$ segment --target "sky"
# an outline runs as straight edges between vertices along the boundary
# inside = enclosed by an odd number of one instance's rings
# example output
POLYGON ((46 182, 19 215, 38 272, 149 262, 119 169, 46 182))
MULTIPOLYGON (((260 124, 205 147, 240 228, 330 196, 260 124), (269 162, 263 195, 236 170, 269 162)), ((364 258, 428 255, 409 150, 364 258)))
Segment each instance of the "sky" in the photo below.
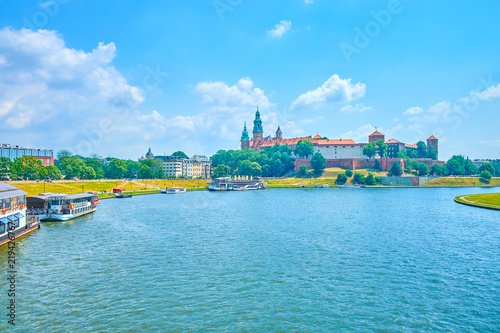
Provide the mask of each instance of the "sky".
POLYGON ((262 114, 265 135, 273 135, 279 125, 285 138, 320 134, 332 139, 346 138, 363 143, 376 128, 387 136, 408 143, 424 142, 431 134, 439 138, 439 158, 445 160, 455 154, 476 158, 500 158, 500 44, 498 40, 500 26, 498 1, 338 0, 277 0, 273 1, 245 0, 140 1, 122 0, 95 1, 73 0, 12 1, 0 0, 0 143, 38 148, 67 149, 78 155, 137 159, 151 148, 156 156, 181 150, 190 155, 199 154, 212 155, 221 149, 238 149, 244 121, 251 127, 257 105, 262 114))

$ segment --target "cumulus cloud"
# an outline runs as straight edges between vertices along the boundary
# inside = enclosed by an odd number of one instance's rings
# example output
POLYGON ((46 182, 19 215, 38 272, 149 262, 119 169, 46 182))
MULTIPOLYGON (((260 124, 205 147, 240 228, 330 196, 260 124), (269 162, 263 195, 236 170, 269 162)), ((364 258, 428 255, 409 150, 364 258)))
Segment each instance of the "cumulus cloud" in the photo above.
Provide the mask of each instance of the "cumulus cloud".
MULTIPOLYGON (((352 139, 356 142, 367 142, 368 140, 368 136, 374 132, 376 128, 369 124, 360 127, 355 130, 344 133, 341 137, 341 138, 348 139, 352 139)), ((383 128, 377 129, 383 133, 383 128)))
POLYGON ((423 108, 417 106, 407 109, 404 113, 404 115, 416 115, 420 114, 424 111, 423 108))
POLYGON ((355 105, 354 106, 349 104, 345 106, 340 109, 341 112, 352 113, 361 113, 367 111, 372 110, 372 108, 368 106, 366 106, 362 103, 359 103, 355 105))
POLYGON ((487 101, 495 98, 499 98, 500 96, 500 84, 496 85, 498 86, 492 86, 481 92, 477 92, 473 91, 470 95, 482 101, 487 101))
POLYGON ((299 96, 292 104, 291 108, 296 109, 306 107, 310 107, 317 108, 327 103, 334 102, 348 102, 356 100, 364 96, 366 91, 366 85, 359 82, 355 84, 352 84, 351 79, 342 79, 336 74, 331 77, 320 87, 314 90, 309 91, 299 96))
POLYGON ((279 22, 281 23, 276 24, 275 28, 269 31, 268 30, 268 35, 272 38, 280 38, 286 33, 289 31, 292 25, 291 21, 283 20, 279 22))

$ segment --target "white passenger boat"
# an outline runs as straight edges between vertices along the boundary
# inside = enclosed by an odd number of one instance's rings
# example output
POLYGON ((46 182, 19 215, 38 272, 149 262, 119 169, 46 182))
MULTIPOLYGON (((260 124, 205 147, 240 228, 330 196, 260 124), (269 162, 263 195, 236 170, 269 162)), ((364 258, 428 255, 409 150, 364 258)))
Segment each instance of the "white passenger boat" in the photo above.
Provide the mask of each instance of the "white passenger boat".
POLYGON ((97 194, 89 193, 85 193, 69 195, 57 193, 43 193, 36 196, 27 198, 27 203, 29 214, 38 215, 41 222, 50 221, 66 221, 81 216, 95 212, 99 202, 97 194))
POLYGON ((170 188, 167 188, 166 193, 167 194, 179 194, 186 193, 186 189, 182 187, 174 187, 170 188))
POLYGON ((223 177, 219 178, 212 179, 214 180, 208 184, 207 189, 211 191, 235 191, 256 190, 260 190, 265 189, 266 183, 261 180, 261 178, 257 178, 249 180, 235 180, 228 177, 223 177))

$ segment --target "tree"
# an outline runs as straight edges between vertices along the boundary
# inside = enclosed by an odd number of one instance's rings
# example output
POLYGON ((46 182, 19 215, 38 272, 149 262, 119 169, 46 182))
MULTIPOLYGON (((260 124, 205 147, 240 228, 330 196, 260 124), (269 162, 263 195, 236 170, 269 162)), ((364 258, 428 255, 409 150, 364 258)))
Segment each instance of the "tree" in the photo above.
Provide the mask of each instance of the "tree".
POLYGON ((391 167, 388 172, 388 175, 391 176, 398 176, 398 177, 402 175, 402 169, 399 161, 394 161, 391 167))
POLYGON ((427 155, 427 148, 426 144, 422 141, 418 141, 420 142, 417 142, 417 157, 420 158, 425 158, 427 155))
POLYGON ((352 184, 364 184, 365 180, 365 178, 362 174, 358 173, 354 173, 354 175, 351 181, 352 184))
POLYGON ((141 165, 140 169, 138 170, 137 175, 139 179, 150 179, 154 178, 154 174, 153 169, 146 165, 141 165))
POLYGON ((495 175, 496 173, 495 167, 490 163, 483 163, 479 168, 478 170, 480 173, 484 171, 486 171, 490 172, 491 175, 495 175))
POLYGON ((348 169, 348 170, 345 171, 345 175, 349 178, 353 176, 353 171, 348 169))
POLYGON ((367 185, 376 185, 376 181, 374 175, 371 173, 370 172, 366 178, 364 183, 367 185))
POLYGON ((47 175, 47 179, 56 180, 58 180, 62 178, 61 172, 56 166, 50 165, 46 167, 45 167, 47 175))
POLYGON ((343 185, 347 182, 348 178, 345 174, 339 174, 337 175, 336 184, 339 185, 343 185))
POLYGON ((300 158, 306 158, 314 153, 313 143, 307 140, 299 140, 294 151, 295 155, 296 155, 300 158))
POLYGON ((310 164, 311 162, 311 167, 312 167, 315 173, 319 174, 323 172, 323 171, 326 167, 326 160, 322 154, 320 153, 316 153, 312 158, 310 164))
POLYGON ((484 183, 489 183, 492 177, 492 175, 489 171, 485 170, 480 173, 480 181, 484 183))
POLYGON ((425 163, 419 163, 417 171, 419 176, 425 176, 429 174, 429 169, 425 163))
POLYGON ((57 152, 56 156, 58 160, 62 160, 64 158, 71 157, 74 155, 68 150, 64 150, 64 149, 57 152))
POLYGON ((387 146, 384 142, 383 140, 378 140, 376 143, 377 147, 377 151, 381 159, 387 155, 387 151, 388 147, 387 146))
POLYGON ((83 173, 81 178, 86 179, 94 179, 96 178, 96 174, 95 170, 91 167, 87 166, 85 166, 83 170, 83 173))
POLYGON ((244 161, 242 161, 236 170, 235 173, 239 175, 254 176, 260 176, 262 172, 262 169, 258 162, 251 162, 247 160, 244 161))
POLYGON ((9 176, 10 172, 9 167, 10 169, 11 162, 9 158, 4 157, 0 157, 0 180, 5 179, 9 176))
POLYGON ((141 164, 138 162, 131 160, 127 160, 126 163, 127 170, 125 176, 130 179, 138 177, 137 176, 137 174, 141 167, 141 164))
POLYGON ((377 153, 377 149, 375 144, 376 143, 372 142, 370 143, 364 147, 363 148, 363 155, 367 156, 369 159, 373 158, 376 154, 377 153))
POLYGON ((213 178, 227 177, 230 176, 230 169, 228 166, 221 164, 222 165, 218 165, 216 169, 214 171, 212 175, 212 179, 213 178))
POLYGON ((177 151, 173 153, 172 156, 180 157, 181 158, 186 159, 190 158, 183 152, 181 151, 177 151))
POLYGON ((127 171, 126 161, 115 158, 113 158, 109 164, 108 166, 110 178, 115 179, 119 179, 123 178, 127 171))
POLYGON ((468 175, 476 175, 478 172, 477 167, 468 159, 467 159, 464 166, 465 170, 465 174, 468 175))
POLYGON ((305 165, 301 165, 303 166, 300 166, 299 171, 299 175, 304 176, 307 174, 307 167, 305 165))
POLYGON ((432 146, 429 146, 428 150, 427 148, 427 158, 429 158, 433 160, 437 160, 437 157, 438 153, 436 149, 432 146))
POLYGON ((429 174, 432 175, 440 176, 444 176, 448 175, 448 171, 446 167, 438 164, 434 164, 431 168, 429 174))
POLYGON ((446 166, 450 175, 474 175, 478 173, 477 169, 473 163, 469 159, 465 159, 462 155, 455 155, 450 158, 446 164, 446 166))
POLYGON ((15 158, 13 162, 10 165, 10 172, 13 178, 20 179, 29 179, 31 180, 38 179, 40 170, 42 167, 42 162, 39 160, 31 156, 24 156, 20 158, 15 158))
POLYGON ((81 159, 75 156, 69 156, 71 157, 66 157, 62 159, 59 167, 62 173, 63 174, 64 174, 66 179, 70 179, 75 177, 80 178, 81 178, 84 173, 84 168, 86 167, 85 162, 81 159))

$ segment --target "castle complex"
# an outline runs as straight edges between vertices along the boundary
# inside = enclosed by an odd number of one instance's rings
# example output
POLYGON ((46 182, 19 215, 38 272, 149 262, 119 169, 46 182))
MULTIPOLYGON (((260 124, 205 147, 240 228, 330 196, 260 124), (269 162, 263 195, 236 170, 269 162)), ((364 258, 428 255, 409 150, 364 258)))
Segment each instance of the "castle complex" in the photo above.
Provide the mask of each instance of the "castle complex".
MULTIPOLYGON (((372 142, 383 140, 388 147, 386 159, 397 159, 399 152, 409 150, 417 150, 417 145, 404 143, 394 139, 386 140, 384 135, 377 130, 368 137, 368 143, 357 143, 350 139, 328 139, 319 135, 293 138, 283 140, 281 128, 278 126, 274 137, 270 136, 264 137, 262 122, 258 108, 255 116, 252 139, 250 139, 246 123, 244 125, 241 140, 241 149, 249 148, 254 150, 259 151, 267 147, 272 147, 277 144, 280 145, 287 145, 294 150, 297 144, 301 140, 309 140, 313 145, 314 153, 321 153, 327 161, 327 167, 333 167, 338 166, 352 168, 359 168, 360 165, 367 166, 369 158, 363 154, 363 148, 372 142)), ((427 140, 427 148, 432 146, 438 152, 438 139, 432 135, 427 140)))

